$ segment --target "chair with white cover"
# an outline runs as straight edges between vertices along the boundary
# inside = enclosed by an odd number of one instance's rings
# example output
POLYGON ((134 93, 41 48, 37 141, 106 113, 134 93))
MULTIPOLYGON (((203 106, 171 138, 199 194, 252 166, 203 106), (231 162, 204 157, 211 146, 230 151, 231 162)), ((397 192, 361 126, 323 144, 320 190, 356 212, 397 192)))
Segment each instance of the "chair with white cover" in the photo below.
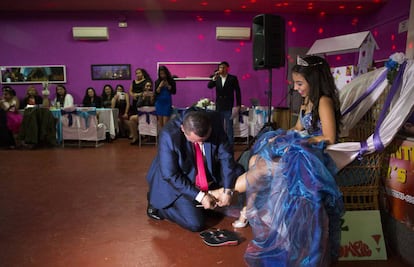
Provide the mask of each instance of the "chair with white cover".
MULTIPOLYGON (((145 136, 151 136, 155 137, 155 143, 151 143, 157 145, 158 129, 158 125, 155 107, 153 106, 144 106, 138 108, 138 118, 139 146, 141 146, 142 142, 142 137, 145 136)), ((149 144, 151 144, 149 142, 145 142, 149 144)))
POLYGON ((96 148, 101 145, 100 141, 104 141, 106 138, 106 126, 98 121, 97 115, 95 107, 87 107, 81 108, 69 107, 61 110, 62 135, 63 143, 63 148, 65 145, 65 140, 79 141, 77 143, 79 147, 83 144, 89 144, 93 143, 96 148), (83 143, 82 141, 87 141, 83 143))
MULTIPOLYGON (((249 144, 250 131, 249 116, 249 108, 245 107, 242 106, 239 111, 237 115, 236 113, 233 119, 233 128, 234 138, 245 138, 247 142, 241 142, 242 145, 243 144, 249 144)), ((233 115, 235 112, 235 108, 233 108, 233 115)), ((235 141, 235 143, 240 143, 240 142, 235 141)))
POLYGON ((268 121, 270 115, 270 121, 274 120, 273 119, 273 107, 271 107, 270 113, 269 115, 269 110, 268 106, 257 106, 251 109, 250 108, 249 117, 250 129, 250 133, 253 137, 257 135, 263 127, 268 121))

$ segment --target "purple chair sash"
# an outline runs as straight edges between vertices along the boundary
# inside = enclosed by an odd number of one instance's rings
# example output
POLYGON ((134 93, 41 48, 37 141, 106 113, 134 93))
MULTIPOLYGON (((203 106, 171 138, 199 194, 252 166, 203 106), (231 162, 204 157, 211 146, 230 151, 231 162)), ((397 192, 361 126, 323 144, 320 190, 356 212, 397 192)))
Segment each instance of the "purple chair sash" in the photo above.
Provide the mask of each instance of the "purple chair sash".
POLYGON ((156 111, 155 110, 150 112, 146 111, 144 111, 138 110, 138 115, 139 117, 143 115, 146 115, 146 120, 147 124, 150 124, 150 115, 156 115, 156 111))
POLYGON ((240 111, 239 109, 239 123, 244 123, 243 115, 244 116, 248 116, 249 114, 249 112, 247 111, 240 111))
MULTIPOLYGON (((385 101, 377 122, 374 132, 373 137, 373 142, 375 150, 376 151, 381 151, 385 148, 380 137, 380 132, 379 130, 385 118, 387 112, 390 106, 393 99, 400 87, 400 86, 405 69, 406 65, 406 61, 402 64, 401 64, 396 78, 394 80, 389 93, 385 101)), ((362 141, 361 143, 360 141, 361 147, 358 157, 360 158, 367 152, 368 148, 367 143, 366 141, 362 141)))
POLYGON ((373 82, 365 92, 350 106, 342 113, 342 116, 344 116, 350 112, 358 106, 361 102, 363 100, 375 90, 385 79, 387 75, 387 71, 384 71, 378 78, 377 80, 373 82))
POLYGON ((61 111, 61 115, 66 115, 67 113, 68 117, 68 125, 70 128, 73 124, 73 118, 72 114, 77 114, 77 111, 76 110, 70 111, 66 111, 62 109, 61 111))

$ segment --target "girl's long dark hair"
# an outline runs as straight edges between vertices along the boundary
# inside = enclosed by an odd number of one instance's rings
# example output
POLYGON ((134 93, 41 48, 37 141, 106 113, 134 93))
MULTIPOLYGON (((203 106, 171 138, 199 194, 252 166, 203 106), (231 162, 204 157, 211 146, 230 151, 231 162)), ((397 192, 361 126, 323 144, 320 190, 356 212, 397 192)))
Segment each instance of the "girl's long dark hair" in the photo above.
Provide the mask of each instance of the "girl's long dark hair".
POLYGON ((88 87, 85 92, 84 98, 83 99, 82 104, 88 106, 92 104, 91 99, 88 94, 88 91, 91 89, 94 93, 94 98, 96 99, 98 97, 94 88, 92 87, 88 87))
POLYGON ((115 95, 115 91, 111 85, 109 84, 105 84, 103 87, 102 93, 101 96, 103 101, 106 100, 111 100, 115 95), (108 98, 108 96, 105 92, 105 88, 108 87, 111 89, 111 94, 108 98))
POLYGON ((338 136, 340 132, 341 120, 340 104, 337 87, 336 87, 333 76, 331 72, 330 67, 326 60, 320 57, 316 56, 308 56, 303 58, 302 59, 307 63, 303 64, 299 64, 295 65, 292 69, 292 73, 297 73, 302 75, 308 83, 310 87, 309 100, 313 103, 312 112, 312 128, 315 129, 317 128, 317 124, 320 118, 319 115, 319 101, 322 96, 325 96, 331 98, 333 102, 335 115, 336 125, 336 131, 338 136))
POLYGON ((65 99, 66 93, 67 95, 67 90, 65 86, 61 84, 60 84, 56 86, 56 99, 60 104, 63 107, 65 99), (62 96, 57 93, 57 91, 59 87, 63 89, 64 89, 64 94, 62 96))
POLYGON ((142 68, 137 68, 136 71, 138 70, 142 70, 141 71, 145 80, 150 81, 152 84, 152 80, 150 76, 146 70, 142 68))

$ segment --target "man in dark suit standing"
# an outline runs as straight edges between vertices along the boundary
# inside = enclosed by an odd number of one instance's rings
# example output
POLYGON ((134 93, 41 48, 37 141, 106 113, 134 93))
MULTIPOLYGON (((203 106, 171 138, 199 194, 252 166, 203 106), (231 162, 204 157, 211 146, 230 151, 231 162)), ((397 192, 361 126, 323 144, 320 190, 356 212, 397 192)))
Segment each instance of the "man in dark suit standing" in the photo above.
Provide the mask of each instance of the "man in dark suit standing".
POLYGON ((229 63, 224 61, 218 65, 218 70, 211 79, 208 84, 208 88, 216 87, 216 110, 220 113, 228 138, 230 144, 233 145, 234 140, 233 133, 233 124, 232 111, 234 104, 234 95, 236 95, 236 107, 235 114, 238 114, 241 104, 241 95, 239 83, 237 77, 228 73, 229 63))
POLYGON ((205 226, 206 210, 229 205, 231 201, 235 179, 244 172, 243 167, 235 162, 231 146, 228 143, 220 122, 220 117, 217 112, 191 109, 185 113, 183 118, 178 116, 167 123, 161 131, 159 137, 158 152, 147 174, 147 179, 149 186, 147 215, 152 219, 168 219, 191 231, 201 231, 205 226), (217 198, 213 197, 208 190, 224 187, 221 195, 217 198), (202 172, 199 163, 204 169, 205 186, 199 184, 199 176, 202 172), (197 159, 197 153, 201 159, 201 163, 197 159))

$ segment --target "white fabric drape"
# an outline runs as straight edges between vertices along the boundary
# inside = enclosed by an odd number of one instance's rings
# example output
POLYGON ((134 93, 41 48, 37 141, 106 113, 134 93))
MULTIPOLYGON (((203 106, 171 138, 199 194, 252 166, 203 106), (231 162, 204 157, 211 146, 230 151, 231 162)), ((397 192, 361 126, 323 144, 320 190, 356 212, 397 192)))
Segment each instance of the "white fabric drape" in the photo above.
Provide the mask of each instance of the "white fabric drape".
MULTIPOLYGON (((413 60, 408 60, 399 89, 391 103, 390 109, 379 129, 379 135, 385 148, 389 144, 393 139, 404 123, 408 118, 413 110, 414 102, 414 64, 413 60)), ((341 111, 343 111, 355 101, 359 96, 363 94, 370 85, 387 69, 385 67, 380 69, 367 73, 358 77, 342 89, 340 93, 341 111)), ((343 131, 345 133, 352 129, 378 98, 387 86, 388 82, 386 78, 381 84, 350 113, 344 117, 342 122, 344 126, 343 131)), ((361 147, 360 142, 346 142, 329 145, 326 150, 335 161, 339 169, 341 169, 351 162, 357 157, 361 147)), ((368 153, 376 152, 373 142, 373 135, 367 138, 368 153)))

